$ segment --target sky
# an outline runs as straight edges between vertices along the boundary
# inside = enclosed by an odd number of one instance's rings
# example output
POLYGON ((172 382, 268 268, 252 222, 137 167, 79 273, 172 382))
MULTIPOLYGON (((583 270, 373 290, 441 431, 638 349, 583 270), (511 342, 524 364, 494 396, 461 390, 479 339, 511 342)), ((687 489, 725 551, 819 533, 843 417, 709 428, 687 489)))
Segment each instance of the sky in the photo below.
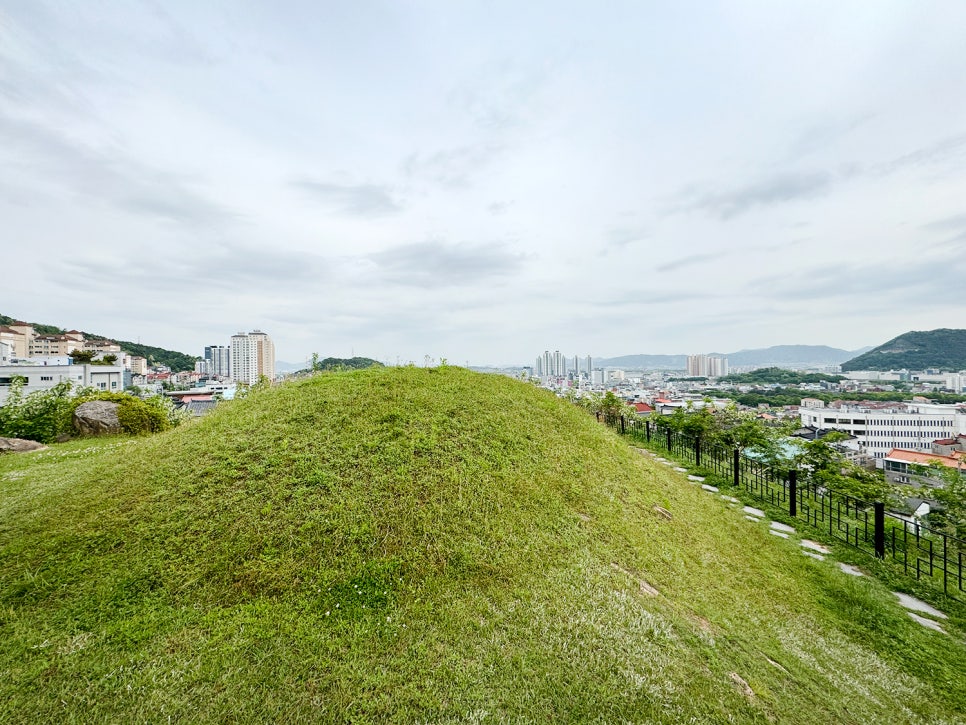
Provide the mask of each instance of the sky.
POLYGON ((272 335, 280 361, 361 355, 392 363, 436 358, 469 365, 529 363, 545 349, 595 356, 728 351, 782 344, 820 344, 850 349, 879 344, 906 331, 966 326, 966 2, 791 2, 572 2, 434 1, 190 2, 0 0, 0 313, 201 355, 205 345, 227 344, 232 333, 260 328, 272 335))

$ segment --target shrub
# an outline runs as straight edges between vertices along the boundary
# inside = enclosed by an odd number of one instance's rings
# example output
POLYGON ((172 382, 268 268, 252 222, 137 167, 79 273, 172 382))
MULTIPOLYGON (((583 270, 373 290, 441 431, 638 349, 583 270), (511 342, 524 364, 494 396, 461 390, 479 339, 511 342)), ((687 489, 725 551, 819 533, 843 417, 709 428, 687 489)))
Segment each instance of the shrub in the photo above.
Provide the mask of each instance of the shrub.
POLYGON ((71 385, 69 381, 62 382, 47 390, 42 390, 23 395, 24 379, 18 377, 12 381, 7 399, 0 409, 0 435, 32 440, 43 443, 52 442, 59 436, 70 431, 73 408, 71 397, 71 385))

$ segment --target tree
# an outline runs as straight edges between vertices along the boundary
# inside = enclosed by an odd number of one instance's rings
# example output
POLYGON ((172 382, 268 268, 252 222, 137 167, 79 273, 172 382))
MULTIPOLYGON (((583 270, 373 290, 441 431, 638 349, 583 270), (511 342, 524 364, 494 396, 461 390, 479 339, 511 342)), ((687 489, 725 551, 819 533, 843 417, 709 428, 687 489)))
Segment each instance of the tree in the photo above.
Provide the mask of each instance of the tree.
POLYGON ((69 354, 75 364, 91 364, 95 353, 93 351, 85 350, 75 349, 69 354))
POLYGON ((966 472, 960 468, 953 468, 933 463, 928 466, 915 466, 915 473, 942 481, 942 486, 930 490, 930 495, 938 504, 937 509, 928 514, 930 525, 960 539, 966 540, 966 476, 966 472))
POLYGON ((802 443, 798 452, 793 458, 793 464, 803 473, 803 477, 808 483, 840 493, 846 494, 863 502, 888 501, 893 497, 894 491, 881 472, 865 469, 846 459, 843 453, 835 448, 834 444, 848 436, 838 432, 831 432, 823 438, 802 443))

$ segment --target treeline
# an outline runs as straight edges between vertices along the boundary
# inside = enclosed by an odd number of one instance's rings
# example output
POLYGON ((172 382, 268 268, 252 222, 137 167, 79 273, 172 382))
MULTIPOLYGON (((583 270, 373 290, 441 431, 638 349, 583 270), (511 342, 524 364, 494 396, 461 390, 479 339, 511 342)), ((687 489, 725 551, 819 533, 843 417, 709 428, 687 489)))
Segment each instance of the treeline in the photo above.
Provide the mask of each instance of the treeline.
POLYGON ((195 362, 202 358, 170 350, 128 341, 117 340, 92 333, 83 332, 86 338, 109 340, 118 344, 123 351, 133 356, 144 357, 148 362, 148 366, 161 365, 167 366, 174 372, 193 371, 195 362))
POLYGON ((776 367, 756 369, 747 373, 733 374, 721 378, 722 382, 741 384, 781 384, 787 386, 810 384, 815 384, 823 382, 840 382, 847 379, 843 376, 834 374, 818 373, 803 373, 776 367))
POLYGON ((384 367, 383 364, 376 360, 364 357, 354 357, 347 359, 328 357, 320 360, 317 353, 313 353, 310 371, 339 371, 363 369, 373 367, 384 367))
MULTIPOLYGON (((906 392, 837 392, 804 390, 790 387, 782 387, 767 390, 753 391, 745 393, 723 390, 707 390, 707 394, 716 397, 730 399, 744 406, 755 407, 761 404, 776 407, 799 405, 803 397, 822 400, 827 404, 837 400, 884 402, 903 402, 909 400, 913 394, 906 392)), ((944 404, 951 404, 966 402, 966 395, 931 392, 922 396, 933 402, 944 404)))

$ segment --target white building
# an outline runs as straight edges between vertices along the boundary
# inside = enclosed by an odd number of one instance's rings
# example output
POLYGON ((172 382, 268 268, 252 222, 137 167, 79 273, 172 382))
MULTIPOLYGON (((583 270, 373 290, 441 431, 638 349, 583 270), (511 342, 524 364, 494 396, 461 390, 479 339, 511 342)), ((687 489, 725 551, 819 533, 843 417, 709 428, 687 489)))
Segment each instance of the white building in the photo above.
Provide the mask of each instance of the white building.
POLYGON ((231 372, 230 377, 232 381, 255 385, 263 376, 273 381, 275 375, 275 352, 274 345, 271 339, 266 333, 256 330, 250 333, 239 332, 231 337, 230 358, 231 372))
POLYGON ((803 426, 846 432, 856 437, 863 453, 877 459, 884 459, 893 448, 927 452, 931 451, 933 441, 953 437, 966 431, 966 410, 958 406, 923 403, 896 403, 887 406, 845 405, 834 407, 801 407, 799 412, 803 426))
POLYGON ((689 355, 687 359, 687 372, 690 377, 723 377, 728 375, 729 370, 728 359, 724 357, 701 355, 689 355))
POLYGON ((27 379, 23 391, 24 395, 40 390, 47 390, 64 381, 69 381, 73 388, 90 387, 100 390, 118 392, 123 389, 124 368, 118 365, 73 364, 75 365, 10 365, 0 366, 0 406, 5 402, 14 378, 18 376, 27 379))

